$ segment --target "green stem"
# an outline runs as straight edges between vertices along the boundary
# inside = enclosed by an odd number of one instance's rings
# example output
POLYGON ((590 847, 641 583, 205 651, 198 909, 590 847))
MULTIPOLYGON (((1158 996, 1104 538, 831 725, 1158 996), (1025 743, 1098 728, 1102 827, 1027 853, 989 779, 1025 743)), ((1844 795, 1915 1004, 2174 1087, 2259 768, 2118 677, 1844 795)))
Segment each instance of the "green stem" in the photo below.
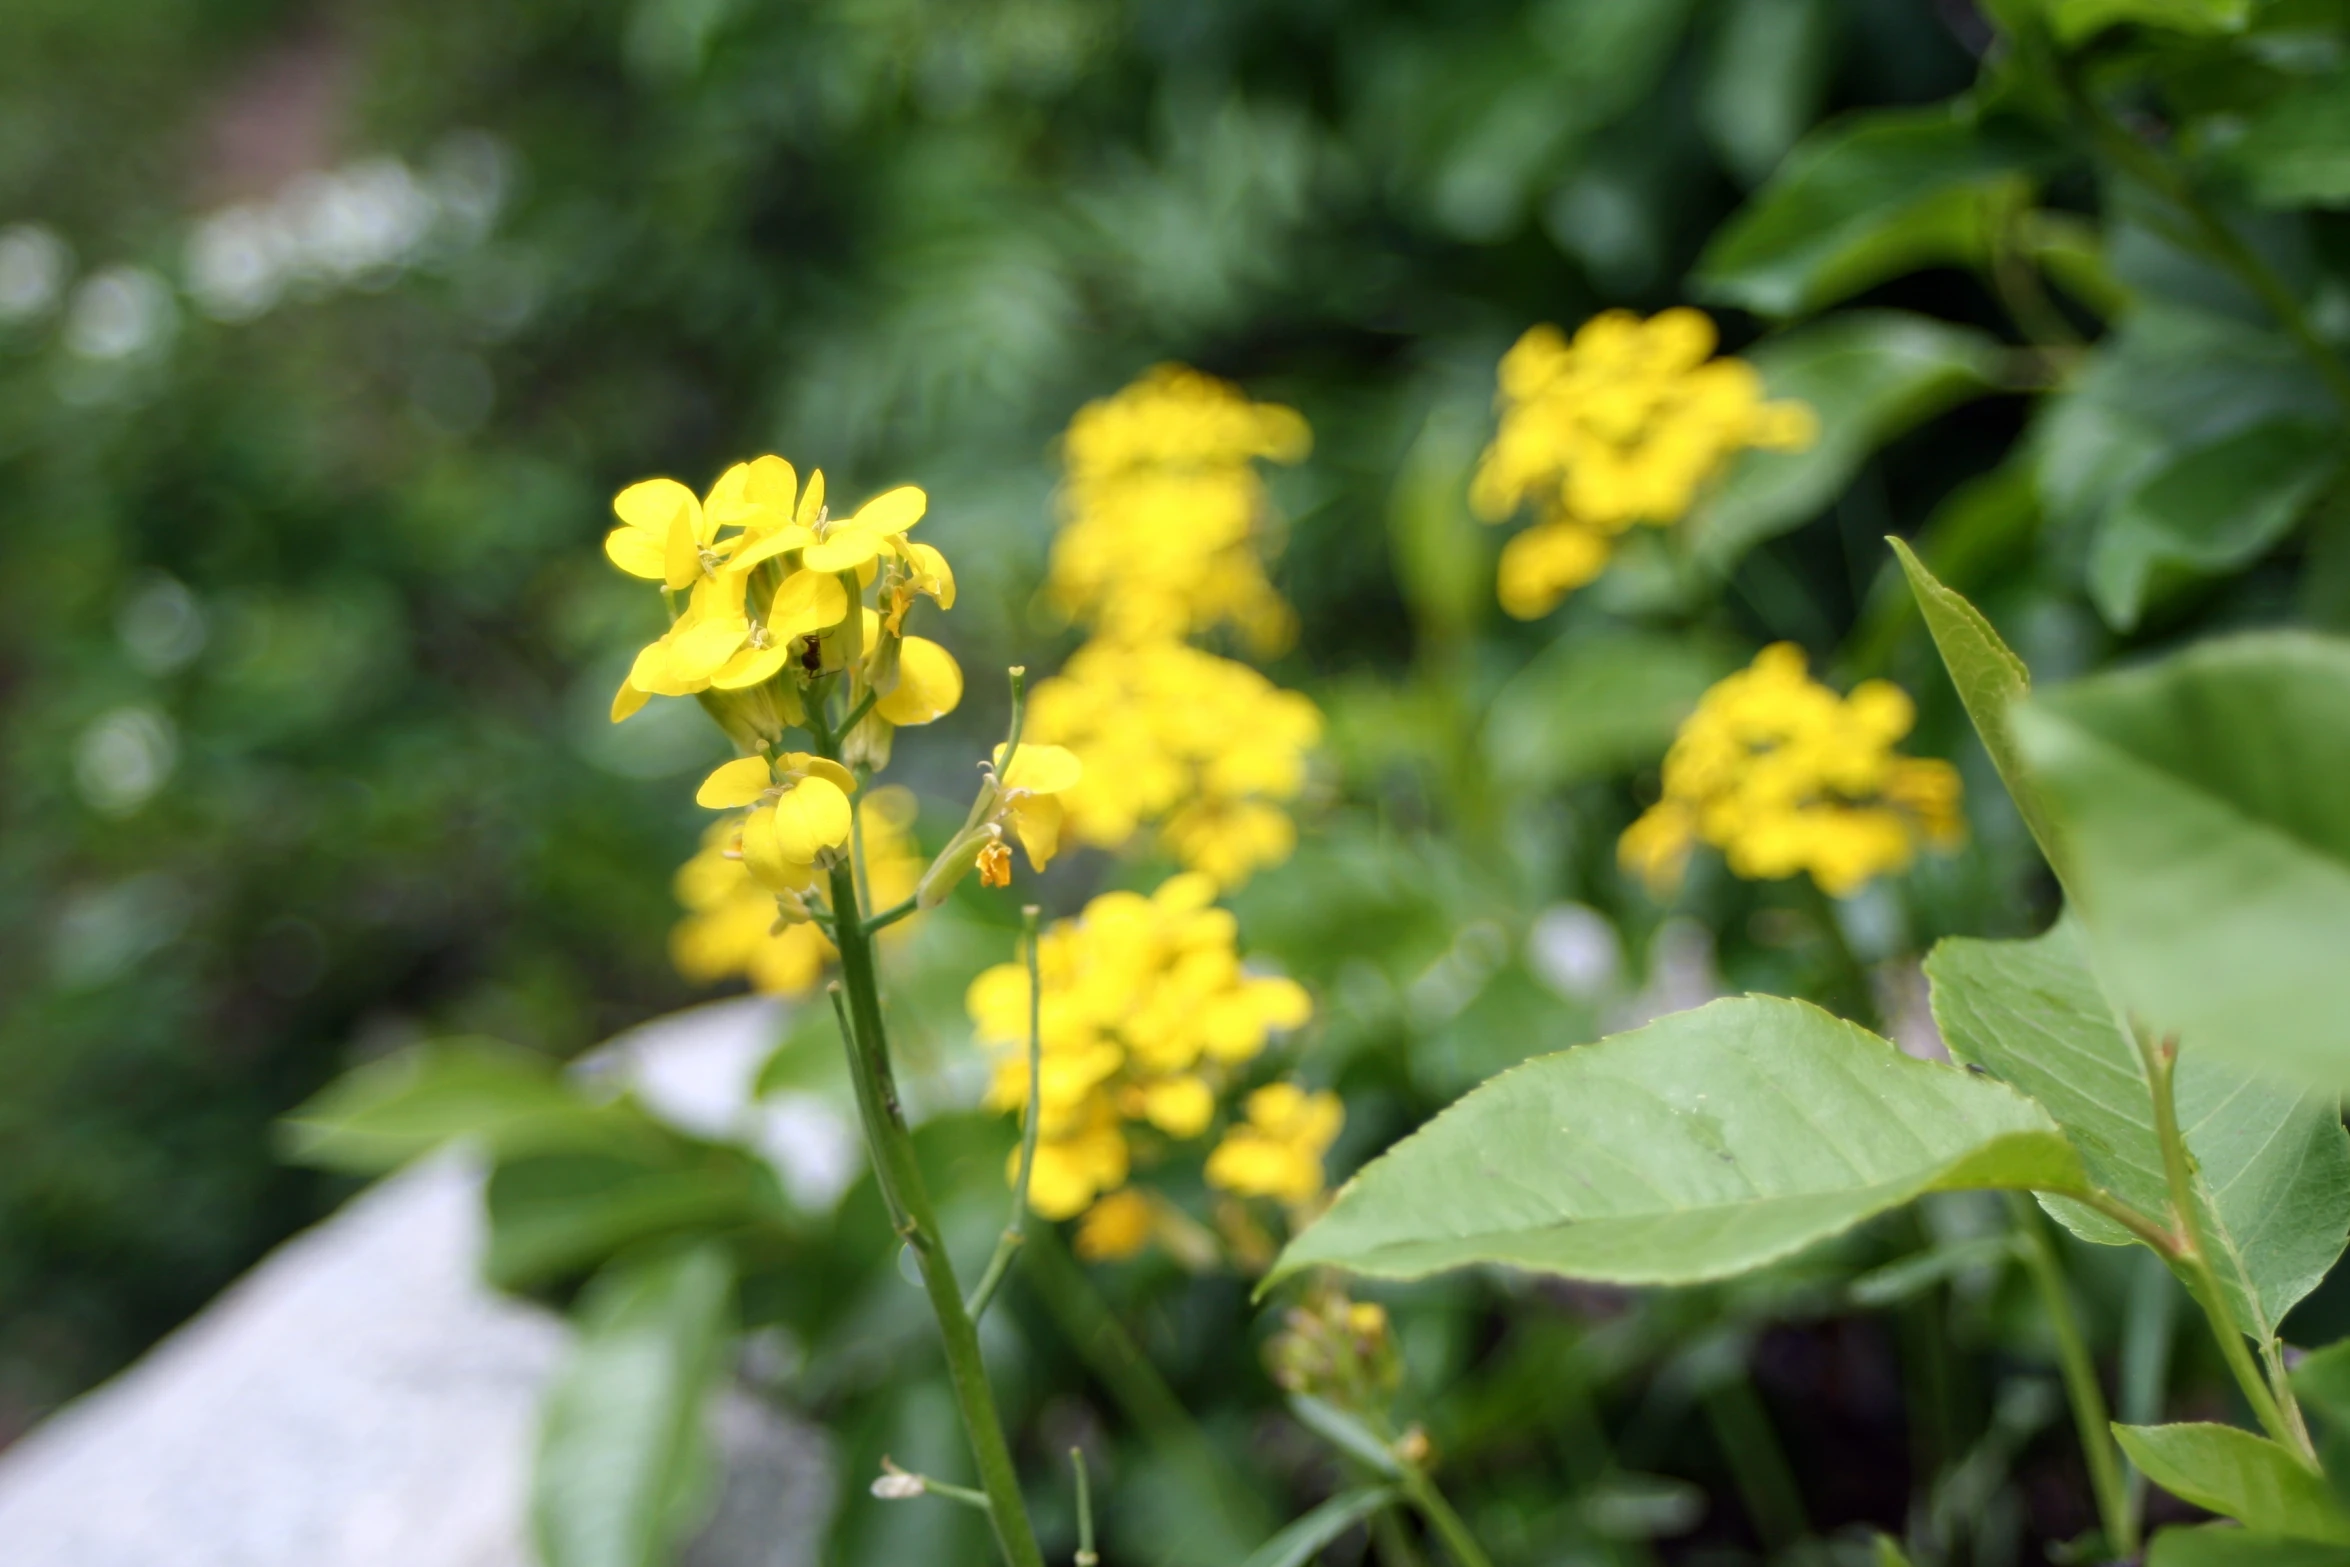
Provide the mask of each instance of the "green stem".
POLYGON ((1033 904, 1023 909, 1023 941, 1030 996, 1027 1061, 1028 1083, 1022 1134, 1008 1219, 995 1251, 965 1306, 974 1321, 980 1320, 1008 1272, 1023 1240, 1028 1211, 1028 1196, 1039 1133, 1041 1053, 1041 989, 1038 950, 1040 909, 1033 904))
POLYGON ((1701 1403, 1741 1497, 1766 1548, 1775 1555, 1791 1547, 1810 1532, 1806 1513, 1796 1482, 1774 1429, 1743 1368, 1719 1379, 1701 1395, 1701 1403))
POLYGON ((914 897, 908 897, 889 909, 865 921, 865 928, 868 933, 877 933, 916 912, 918 907, 918 900, 914 897))
POLYGON ((1490 1559, 1427 1473, 1414 1464, 1401 1465, 1399 1483, 1412 1504, 1430 1526, 1460 1567, 1493 1567, 1490 1559))
POLYGON ((2184 1140, 2177 1121, 2174 1080, 2176 1041, 2153 1041, 2133 1026, 2149 1084, 2158 1141, 2162 1151, 2179 1246, 2175 1254, 2187 1273, 2189 1287, 2209 1322, 2230 1371, 2265 1432, 2314 1465, 2314 1451, 2297 1417, 2288 1421, 2276 1395, 2259 1370, 2229 1310, 2226 1293, 2210 1261, 2210 1246, 2203 1229, 2184 1140))
POLYGON ((967 1312, 920 1169, 913 1142, 899 1107, 881 1014, 871 935, 859 915, 852 869, 837 863, 830 872, 842 985, 853 1032, 849 1057, 875 1166, 886 1187, 894 1185, 902 1213, 901 1234, 914 1253, 938 1326, 957 1403, 989 1506, 990 1522, 1008 1567, 1044 1567, 981 1354, 975 1323, 967 1312))
POLYGON ((1069 1455, 1074 1470, 1078 1533, 1078 1548, 1074 1557, 1075 1567, 1096 1567, 1099 1559, 1096 1552, 1093 1514, 1087 1465, 1082 1448, 1072 1447, 1069 1455))
POLYGON ((2279 274, 2209 207, 2184 174, 2105 111, 2067 66, 2053 68, 2059 87, 2097 145, 2125 175, 2181 212, 2195 228, 2212 258, 2234 273, 2257 297, 2305 355, 2337 401, 2350 412, 2350 368, 2313 327, 2292 289, 2279 274))
POLYGON ((2059 1360, 2110 1555, 2125 1560, 2138 1555, 2137 1521, 2130 1502, 2102 1388, 2079 1321, 2058 1255, 2030 1199, 2010 1192, 2008 1203, 2022 1259, 2038 1290, 2056 1340, 2059 1360))

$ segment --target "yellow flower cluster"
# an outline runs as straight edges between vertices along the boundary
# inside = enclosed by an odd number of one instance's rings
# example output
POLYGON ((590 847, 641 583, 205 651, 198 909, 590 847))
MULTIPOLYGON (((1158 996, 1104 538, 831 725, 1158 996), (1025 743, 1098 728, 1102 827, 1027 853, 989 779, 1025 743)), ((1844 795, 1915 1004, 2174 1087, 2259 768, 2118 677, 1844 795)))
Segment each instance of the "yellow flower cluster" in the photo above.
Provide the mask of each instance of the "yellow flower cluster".
POLYGON ((1087 843, 1116 849, 1156 823, 1160 843, 1178 862, 1229 889, 1291 853, 1296 831, 1283 805, 1304 787, 1307 756, 1321 738, 1321 715, 1305 697, 1279 689, 1252 668, 1191 646, 1184 638, 1229 624, 1262 650, 1287 640, 1292 617, 1263 574, 1258 524, 1267 507, 1255 459, 1295 461, 1307 451, 1310 433, 1294 410, 1252 402, 1230 385, 1181 367, 1161 366, 1121 392, 1081 409, 1065 436, 1064 525, 1053 556, 1052 593, 1066 609, 1095 628, 1095 637, 1031 697, 1028 734, 1065 746, 1084 761, 1084 782, 1066 794, 1071 832, 1087 843))
POLYGON ((1946 850, 1964 839, 1960 779, 1947 761, 1900 756, 1892 749, 1914 724, 1914 705, 1900 688, 1881 680, 1866 681, 1844 698, 1809 677, 1801 649, 1783 642, 1764 649, 1749 667, 1712 686, 1679 731, 1664 761, 1662 798, 1622 834, 1619 859, 1661 892, 1677 883, 1695 842, 1722 849, 1735 875, 1767 880, 1806 872, 1829 895, 1845 896, 1876 876, 1908 867, 1919 844, 1946 850))
MULTIPOLYGON (((1206 876, 1181 873, 1149 895, 1118 891, 1096 897, 1075 920, 1057 922, 1039 937, 1038 1140, 1029 1189, 1030 1206, 1049 1219, 1087 1215, 1079 1240, 1088 1256, 1125 1255, 1147 1243, 1154 1226, 1149 1199, 1126 1189, 1138 1136, 1185 1141, 1201 1137, 1216 1120, 1218 1086, 1264 1050, 1272 1031, 1300 1027, 1311 1015, 1311 1000, 1293 980, 1248 974, 1240 966, 1233 915, 1213 905, 1215 885, 1206 876)), ((1321 1159, 1343 1116, 1336 1098, 1282 1084, 1250 1096, 1247 1119, 1209 1156, 1208 1179, 1234 1193, 1304 1203, 1322 1189, 1321 1159)), ((987 1100, 994 1109, 1023 1109, 1029 1093, 1030 982, 1025 964, 1007 962, 977 976, 965 998, 977 1035, 998 1056, 987 1100)))
POLYGON ((1536 522, 1504 546, 1497 587, 1503 608, 1518 618, 1535 619, 1604 571, 1619 535, 1636 523, 1668 526, 1687 513, 1704 487, 1744 448, 1801 449, 1816 437, 1816 419, 1803 403, 1766 401, 1753 366, 1733 358, 1711 358, 1717 340, 1712 321, 1696 310, 1675 307, 1645 321, 1623 310, 1595 315, 1570 340, 1547 324, 1527 331, 1500 362, 1497 400, 1499 429, 1472 478, 1471 505, 1488 521, 1499 522, 1531 504, 1536 522))
POLYGON ((1264 575, 1256 543, 1268 504, 1253 460, 1299 461, 1311 446, 1307 425, 1293 409, 1249 402, 1236 388, 1186 367, 1159 366, 1120 392, 1080 409, 1064 436, 1063 525, 1053 551, 1050 592, 1063 610, 1113 640, 1181 639, 1228 623, 1261 651, 1274 651, 1293 634, 1292 617, 1264 575))
POLYGON ((1321 737, 1322 715, 1306 697, 1277 687, 1252 668, 1177 642, 1093 642, 1074 655, 1058 678, 1042 683, 1030 702, 1031 732, 1060 742, 1085 760, 1085 779, 1065 796, 1069 830, 1082 841, 1111 849, 1126 843, 1148 822, 1162 822, 1161 839, 1180 862, 1226 887, 1238 886, 1257 868, 1286 859, 1295 845, 1295 827, 1277 803, 1294 799, 1306 783, 1306 756, 1321 737))
MULTIPOLYGON (((753 877, 739 846, 744 835, 744 817, 726 817, 707 831, 702 849, 677 872, 674 892, 688 913, 671 931, 671 955, 677 970, 690 981, 706 984, 743 975, 759 993, 796 996, 812 991, 835 953, 832 944, 813 922, 779 919, 776 894, 753 877)), ((890 907, 912 894, 923 865, 910 836, 918 805, 911 791, 893 786, 873 790, 864 803, 864 858, 869 894, 874 907, 890 907)), ((882 936, 885 941, 912 927, 911 920, 892 925, 882 936)))

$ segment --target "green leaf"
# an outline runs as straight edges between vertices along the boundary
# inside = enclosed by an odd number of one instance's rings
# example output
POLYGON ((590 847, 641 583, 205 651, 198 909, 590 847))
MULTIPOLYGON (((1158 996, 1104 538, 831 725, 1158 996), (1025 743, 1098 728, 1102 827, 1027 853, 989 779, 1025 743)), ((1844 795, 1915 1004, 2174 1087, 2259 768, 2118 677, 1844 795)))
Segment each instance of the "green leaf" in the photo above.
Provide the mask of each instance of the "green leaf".
POLYGON ((1395 1503, 1399 1493, 1391 1486, 1358 1487, 1335 1494, 1290 1524, 1248 1557, 1242 1567, 1305 1567, 1317 1553, 1378 1509, 1395 1503))
POLYGON ((1985 126, 1964 101, 1919 109, 1873 110, 1846 116, 1810 134, 1755 197, 1720 230, 1699 261, 1692 280, 1702 297, 1775 317, 1809 313, 1923 265, 1981 260, 1999 207, 2016 203, 2028 186, 2028 175, 2052 160, 2048 145, 2010 126, 1985 126))
POLYGON ((2306 1355, 2291 1374, 2292 1385, 2299 1398, 2337 1426, 2350 1430, 2350 1340, 2342 1340, 2306 1355))
POLYGON ((2146 1559, 2147 1567, 2350 1567, 2350 1548, 2253 1531, 2231 1524, 2213 1524, 2191 1527, 2170 1527, 2154 1535, 2146 1559))
POLYGON ((2350 81, 2339 71, 2332 75, 2295 84, 2250 116, 2240 139, 2228 150, 2226 161, 2253 200, 2262 206, 2286 208, 2304 206, 2338 207, 2350 205, 2350 81))
POLYGON ((1696 558, 1713 571, 1725 571, 1753 545, 1801 525, 1831 503, 1874 449, 1945 409, 1989 391, 1996 382, 2001 351, 1994 341, 1979 333, 1899 311, 1853 311, 1791 329, 1764 341, 1747 355, 1760 371, 1772 397, 1799 400, 1814 408, 1820 423, 1819 439, 1802 453, 1746 452, 1720 487, 1694 510, 1686 527, 1696 558))
POLYGON ((2115 1433, 2130 1460, 2155 1484, 2198 1506, 2266 1533, 2350 1545, 2350 1520, 2322 1478, 2278 1443, 2232 1426, 2193 1423, 2155 1426, 2114 1425, 2115 1433))
POLYGON ((703 1422, 705 1404, 721 1371, 732 1306, 732 1266, 721 1247, 706 1245, 616 1261, 594 1280, 581 1303, 579 1339, 543 1410, 532 1502, 534 1535, 546 1567, 649 1567, 668 1561, 707 1493, 709 1473, 703 1422))
POLYGON ((1287 1404, 1300 1423, 1373 1472, 1393 1479, 1402 1473, 1399 1461, 1390 1447, 1353 1414, 1323 1399, 1303 1394, 1291 1394, 1287 1404))
POLYGON ((2100 676, 2024 703, 2011 715, 2014 736, 2062 836, 2074 905, 2088 932, 2098 974, 2122 1008, 2156 1033, 2180 1036, 2183 1054, 2203 1051, 2258 1071, 2337 1090, 2349 1080, 2350 966, 2341 962, 2341 933, 2350 928, 2350 764, 2350 642, 2278 632, 2215 640, 2151 669, 2100 676))
POLYGON ((2170 31, 2201 35, 2223 34, 2242 30, 2251 13, 2251 0, 2044 0, 2045 8, 2059 38, 2067 43, 2079 42, 2108 27, 2123 23, 2133 23, 2170 31))
POLYGON ((1667 1017, 1638 1031, 1532 1061, 1481 1086, 1356 1175, 1317 1222, 1289 1244, 1268 1282, 1315 1264, 1401 1279, 1479 1263, 1502 1263, 1586 1279, 1625 1283, 1686 1283, 1735 1275, 1787 1256, 1928 1191, 1988 1187, 2084 1190, 2080 1160, 2044 1112, 2008 1088, 1946 1066, 1911 1059, 1880 1038, 1800 1001, 1746 996, 1667 1017))
POLYGON ((2122 632, 2135 629, 2149 596, 2165 576, 2212 575, 2234 570, 2258 558, 2288 533, 2340 467, 2338 431, 2319 424, 2292 420, 2264 423, 2179 455, 2157 469, 2104 518, 2093 543, 2087 583, 2106 622, 2122 632))
POLYGON ((769 1226, 779 1230, 789 1223, 789 1210, 770 1169, 756 1158, 721 1145, 696 1144, 681 1138, 659 1159, 629 1159, 601 1153, 549 1155, 499 1164, 488 1185, 489 1234, 484 1273, 499 1288, 523 1289, 590 1269, 637 1243, 687 1232, 726 1232, 769 1226))
MULTIPOLYGON (((2089 967, 2086 944, 2070 919, 2031 941, 1943 940, 1926 959, 1934 1016, 1954 1060, 1979 1067, 2031 1097, 2056 1119, 2096 1185, 2159 1227, 2168 1227, 2169 1191, 2142 1062, 2089 967)), ((2220 1253, 2214 1259, 2240 1327, 2263 1341, 2327 1273, 2350 1231, 2350 1134, 2344 1133, 2333 1094, 2273 1085, 2207 1054, 2185 1051, 2178 1064, 2175 1089, 2183 1137, 2195 1159, 2202 1225, 2220 1253)), ((2086 1239, 2113 1245, 2133 1239, 2122 1226, 2061 1199, 2049 1199, 2050 1211, 2086 1239)))
POLYGON ((1815 120, 1832 69, 1837 18, 1827 0, 1727 0, 1708 56, 1697 102, 1697 119, 1719 159, 1742 183, 1751 185, 1768 175, 1815 120))
POLYGON ((474 1140, 495 1157, 508 1158, 561 1150, 586 1150, 618 1145, 642 1148, 662 1134, 634 1107, 592 1103, 565 1083, 556 1064, 544 1057, 488 1039, 452 1039, 418 1046, 348 1072, 300 1106, 279 1124, 284 1151, 291 1160, 359 1174, 381 1173, 453 1140, 474 1140))
POLYGON ((1544 788, 1625 771, 1658 760, 1705 690, 1740 664, 1734 651, 1700 637, 1628 632, 1602 636, 1566 636, 1551 644, 1500 690, 1489 711, 1484 732, 1485 750, 1498 778, 1517 787, 1544 788))
POLYGON ((1885 1533, 1878 1533, 1873 1540, 1875 1567, 1912 1567, 1911 1560, 1898 1541, 1885 1533))

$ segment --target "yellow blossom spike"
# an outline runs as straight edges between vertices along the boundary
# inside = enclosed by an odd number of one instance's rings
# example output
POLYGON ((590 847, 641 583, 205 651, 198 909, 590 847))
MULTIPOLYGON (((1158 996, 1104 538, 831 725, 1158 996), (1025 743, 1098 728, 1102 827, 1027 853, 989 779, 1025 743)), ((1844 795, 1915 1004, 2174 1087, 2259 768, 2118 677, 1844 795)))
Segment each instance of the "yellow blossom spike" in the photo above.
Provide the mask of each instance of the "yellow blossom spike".
POLYGON ((924 638, 911 636, 904 638, 899 655, 898 682, 892 690, 878 700, 875 711, 889 723, 903 727, 926 724, 953 711, 963 695, 964 679, 958 664, 943 646, 924 638))
POLYGON ((696 803, 710 809, 730 809, 750 804, 758 799, 774 782, 767 759, 760 757, 745 757, 723 764, 708 775, 696 793, 696 803))

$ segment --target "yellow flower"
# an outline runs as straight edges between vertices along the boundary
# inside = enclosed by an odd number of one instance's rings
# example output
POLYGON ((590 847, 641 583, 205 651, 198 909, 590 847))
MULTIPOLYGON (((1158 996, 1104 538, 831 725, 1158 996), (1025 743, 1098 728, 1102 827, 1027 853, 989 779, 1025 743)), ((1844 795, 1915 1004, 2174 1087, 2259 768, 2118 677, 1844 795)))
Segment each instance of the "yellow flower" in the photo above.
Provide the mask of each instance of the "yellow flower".
POLYGON ((1280 689, 1250 667, 1178 643, 1096 641, 1077 652, 1060 675, 1040 683, 1029 702, 1029 733, 1065 746, 1083 760, 1084 778, 1064 796, 1071 832, 1087 843, 1112 849, 1129 843, 1146 824, 1162 822, 1161 841, 1188 868, 1206 871, 1223 887, 1239 886, 1255 869, 1285 859, 1294 846, 1294 827, 1274 802, 1296 798, 1305 784, 1307 758, 1321 737, 1322 717, 1308 698, 1280 689))
POLYGON ((1058 745, 1023 742, 1004 769, 1005 746, 997 746, 993 760, 1000 771, 994 820, 1009 827, 1025 850, 1033 870, 1041 872, 1057 852, 1063 813, 1063 795, 1080 783, 1086 770, 1077 755, 1058 745))
POLYGON ((1178 638, 1229 623, 1261 649, 1278 648, 1292 632, 1292 616, 1264 577, 1255 542, 1270 509, 1253 460, 1297 462, 1311 445, 1305 421, 1290 409, 1250 402, 1234 387, 1181 366, 1160 366, 1115 395, 1081 408, 1065 435, 1064 525, 1053 548, 1050 592, 1066 612, 1113 638, 1178 638))
POLYGON ((853 825, 849 797, 855 787, 854 777, 838 763, 802 752, 786 752, 773 759, 748 757, 724 764, 707 777, 697 794, 697 803, 714 810, 754 806, 742 828, 742 853, 754 879, 781 891, 807 887, 811 871, 847 845, 853 825))
POLYGON ((895 553, 903 546, 903 535, 922 518, 928 505, 925 492, 914 486, 899 486, 868 501, 850 517, 837 523, 821 518, 816 525, 817 540, 801 550, 801 563, 805 569, 823 572, 839 572, 866 565, 885 553, 895 553))
POLYGON ((878 700, 874 710, 890 724, 902 727, 926 724, 954 710, 963 695, 963 676, 958 664, 944 647, 923 637, 904 637, 892 686, 878 700))
POLYGON ((1843 698, 1809 677, 1801 649, 1783 642, 1764 649, 1749 667, 1710 688, 1678 733, 1664 763, 1662 798, 1627 829, 1619 843, 1619 861, 1661 894, 1677 884, 1695 843, 1719 847, 1735 875, 1769 880, 1806 872, 1830 895, 1846 896, 1874 877, 1907 868, 1920 844, 1946 850, 1963 840, 1959 777, 1946 761, 1902 756, 1892 749, 1915 722, 1907 694, 1885 681, 1868 681, 1843 698))
MULTIPOLYGON (((1116 1135, 1120 1161, 1131 1158, 1124 1127, 1138 1124, 1179 1142, 1197 1138, 1213 1123, 1217 1086, 1231 1070, 1262 1053, 1273 1031, 1304 1025, 1313 1010, 1304 989, 1288 979, 1248 974, 1240 965, 1233 916, 1213 904, 1215 885, 1202 875, 1172 877, 1150 896, 1116 891, 1093 899, 1077 919, 1058 922, 1039 936, 1039 1147, 1056 1146, 1053 1196, 1039 1196, 1032 1181, 1032 1205, 1041 1213, 1066 1217, 1087 1179, 1086 1201, 1125 1182, 1124 1168, 1110 1181, 1109 1139, 1116 1135)), ((978 1037, 996 1057, 986 1103, 1000 1111, 1018 1111, 1028 1102, 1029 981, 1025 963, 1005 963, 981 973, 967 990, 966 1006, 978 1037)))
POLYGON ((1603 570, 1618 535, 1635 524, 1668 525, 1683 517, 1739 451, 1749 448, 1797 450, 1816 439, 1816 419, 1802 403, 1765 401, 1758 373, 1741 359, 1711 357, 1717 339, 1711 321, 1698 311, 1675 307, 1645 321, 1620 310, 1594 316, 1569 341, 1552 326, 1535 326, 1502 358, 1498 378, 1499 427, 1472 480, 1471 503, 1488 521, 1501 521, 1531 504, 1538 525, 1505 550, 1498 583, 1503 607, 1518 618, 1536 618, 1603 570))
POLYGON ((1090 1261, 1118 1261, 1137 1255, 1148 1246, 1157 1229, 1155 1206, 1144 1194, 1128 1186, 1098 1198, 1082 1216, 1073 1242, 1077 1256, 1090 1261))
POLYGON ((1345 1112, 1336 1094, 1309 1091, 1283 1081, 1255 1090, 1245 1101, 1247 1121, 1230 1129, 1206 1162, 1206 1179, 1213 1185, 1243 1196, 1273 1197, 1294 1204, 1309 1202, 1322 1192, 1324 1181, 1322 1158, 1342 1127, 1345 1112))

